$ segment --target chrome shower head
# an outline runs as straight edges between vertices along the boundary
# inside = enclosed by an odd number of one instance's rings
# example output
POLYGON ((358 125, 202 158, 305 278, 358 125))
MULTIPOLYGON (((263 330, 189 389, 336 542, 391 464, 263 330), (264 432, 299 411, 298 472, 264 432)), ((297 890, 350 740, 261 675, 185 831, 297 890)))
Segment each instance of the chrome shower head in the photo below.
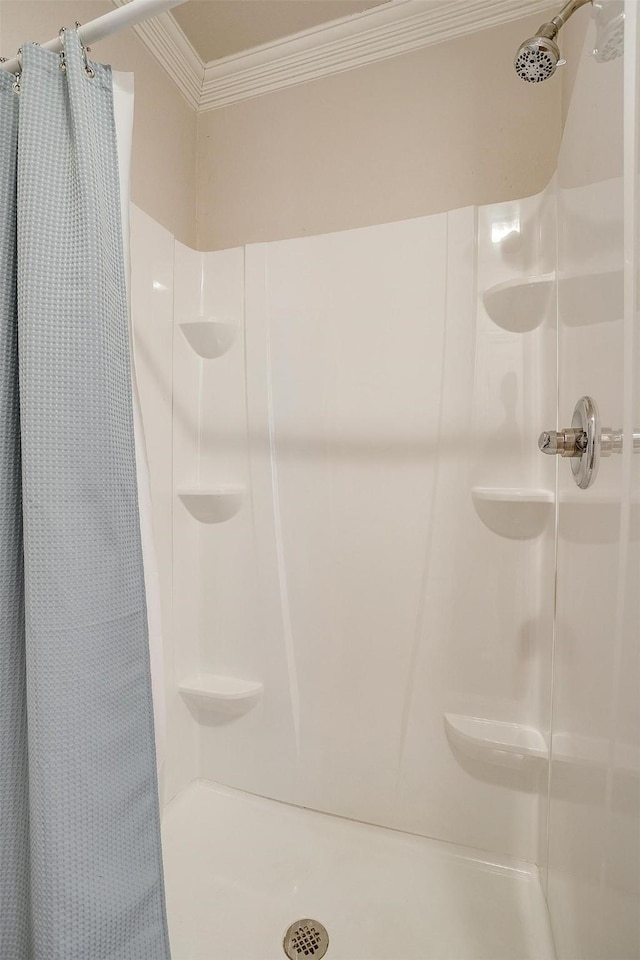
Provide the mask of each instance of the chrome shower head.
POLYGON ((560 29, 577 9, 592 0, 569 0, 556 17, 549 22, 541 25, 536 36, 528 39, 519 47, 514 60, 514 65, 516 72, 521 79, 533 83, 544 81, 553 75, 557 67, 563 63, 556 39, 560 29))
POLYGON ((520 78, 528 82, 534 83, 543 81, 553 75, 561 59, 559 47, 554 40, 543 35, 539 35, 526 40, 518 49, 514 62, 516 72, 520 78))

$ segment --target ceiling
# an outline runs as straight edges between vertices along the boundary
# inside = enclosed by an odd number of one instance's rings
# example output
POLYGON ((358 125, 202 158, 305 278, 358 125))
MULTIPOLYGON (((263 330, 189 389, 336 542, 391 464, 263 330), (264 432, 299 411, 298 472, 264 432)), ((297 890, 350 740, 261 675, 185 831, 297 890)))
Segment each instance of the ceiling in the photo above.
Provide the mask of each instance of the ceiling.
POLYGON ((236 54, 240 52, 334 20, 354 15, 385 2, 385 0, 190 0, 172 11, 174 17, 202 59, 208 62, 236 54))

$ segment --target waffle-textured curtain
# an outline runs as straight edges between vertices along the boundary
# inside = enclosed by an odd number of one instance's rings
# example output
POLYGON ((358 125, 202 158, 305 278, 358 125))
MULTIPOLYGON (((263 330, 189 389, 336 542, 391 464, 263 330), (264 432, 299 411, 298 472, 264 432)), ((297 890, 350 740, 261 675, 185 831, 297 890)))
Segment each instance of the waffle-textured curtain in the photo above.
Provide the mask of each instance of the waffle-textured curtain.
POLYGON ((89 76, 76 32, 65 32, 65 71, 57 55, 25 44, 19 93, 12 77, 0 69, 0 607, 0 960, 166 960, 169 956, 164 901, 144 580, 138 510, 117 151, 111 69, 93 63, 94 77, 89 76))

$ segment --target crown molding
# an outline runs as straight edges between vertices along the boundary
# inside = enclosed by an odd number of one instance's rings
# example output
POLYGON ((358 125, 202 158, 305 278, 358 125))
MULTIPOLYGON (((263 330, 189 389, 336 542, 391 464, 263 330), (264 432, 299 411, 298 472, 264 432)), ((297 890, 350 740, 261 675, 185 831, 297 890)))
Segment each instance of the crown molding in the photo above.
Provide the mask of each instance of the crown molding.
MULTIPOLYGON (((172 15, 167 12, 135 25, 133 29, 150 52, 158 61, 178 88, 190 106, 195 110, 199 109, 205 69, 205 64, 172 15)), ((130 0, 111 0, 116 7, 124 6, 130 0)))
POLYGON ((445 0, 427 5, 423 0, 390 0, 385 4, 347 18, 317 27, 251 50, 206 64, 199 109, 207 111, 308 81, 336 74, 442 42, 549 9, 549 0, 445 0))
MULTIPOLYGON (((548 10, 551 0, 440 0, 428 3, 423 0, 390 0, 382 5, 219 60, 204 62, 169 11, 132 28, 176 84, 191 107, 201 113, 319 78, 343 72, 548 10)), ((128 0, 112 0, 117 7, 128 0)))

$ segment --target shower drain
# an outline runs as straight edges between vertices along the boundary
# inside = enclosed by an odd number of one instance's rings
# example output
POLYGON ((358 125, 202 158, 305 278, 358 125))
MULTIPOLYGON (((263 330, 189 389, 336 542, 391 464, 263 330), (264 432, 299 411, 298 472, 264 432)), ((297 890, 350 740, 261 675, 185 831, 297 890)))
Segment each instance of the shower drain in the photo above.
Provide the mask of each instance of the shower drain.
POLYGON ((289 960, 302 960, 302 958, 312 958, 318 960, 326 955, 329 944, 329 938, 326 928, 317 921, 308 918, 295 921, 287 930, 283 941, 284 951, 289 960))

